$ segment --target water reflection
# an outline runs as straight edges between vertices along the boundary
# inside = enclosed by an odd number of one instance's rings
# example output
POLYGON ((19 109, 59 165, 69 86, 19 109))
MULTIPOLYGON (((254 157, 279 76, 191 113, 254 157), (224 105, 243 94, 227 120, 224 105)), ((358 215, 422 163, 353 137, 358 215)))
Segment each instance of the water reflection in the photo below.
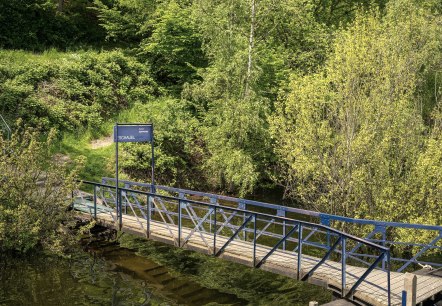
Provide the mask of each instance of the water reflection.
POLYGON ((247 302, 236 297, 235 295, 223 293, 217 290, 210 289, 203 287, 187 278, 171 272, 168 268, 158 264, 144 257, 137 256, 133 251, 113 245, 93 244, 88 248, 99 256, 101 256, 114 265, 114 271, 118 271, 131 276, 136 279, 140 279, 146 281, 153 292, 182 305, 245 305, 247 302))
POLYGON ((216 290, 205 288, 181 276, 173 275, 168 269, 145 258, 137 256, 131 251, 111 244, 89 247, 89 253, 79 252, 68 259, 63 259, 41 255, 24 258, 9 258, 1 260, 0 269, 0 305, 58 305, 167 305, 221 305, 243 305, 248 303, 232 295, 222 293, 216 290))
POLYGON ((3 261, 0 271, 0 305, 113 305, 166 305, 175 304, 172 300, 152 294, 151 288, 144 282, 128 276, 121 272, 113 271, 111 266, 102 259, 86 254, 77 254, 70 260, 43 256, 34 256, 25 259, 9 258, 3 261))

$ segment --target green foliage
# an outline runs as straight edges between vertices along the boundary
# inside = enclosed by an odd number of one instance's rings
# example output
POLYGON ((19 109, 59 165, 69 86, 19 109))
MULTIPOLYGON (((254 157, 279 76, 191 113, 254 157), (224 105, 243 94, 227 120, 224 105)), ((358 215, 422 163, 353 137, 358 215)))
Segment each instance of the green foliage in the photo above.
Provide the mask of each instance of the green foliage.
POLYGON ((237 101, 233 99, 227 100, 220 99, 212 102, 204 120, 204 124, 201 129, 209 155, 204 161, 204 168, 212 186, 232 192, 237 192, 241 195, 251 193, 264 174, 260 169, 264 167, 269 157, 270 145, 265 120, 268 108, 265 102, 253 99, 237 101))
POLYGON ((358 10, 359 9, 379 9, 380 11, 384 11, 386 4, 390 1, 386 0, 320 0, 315 3, 315 16, 317 20, 326 24, 333 27, 339 26, 342 24, 346 24, 353 21, 358 10))
POLYGON ((439 193, 442 176, 439 168, 441 147, 440 134, 440 102, 439 97, 441 89, 437 76, 441 68, 441 38, 440 17, 430 13, 411 1, 398 1, 388 6, 386 16, 380 17, 373 13, 360 13, 351 27, 338 33, 332 54, 324 69, 316 74, 294 77, 288 97, 280 101, 272 121, 272 129, 276 142, 276 151, 280 161, 280 182, 285 185, 288 195, 320 211, 356 217, 441 224, 441 205, 439 193))
POLYGON ((203 164, 212 186, 244 195, 251 192, 257 185, 269 179, 266 172, 273 158, 267 127, 267 116, 272 108, 272 102, 278 94, 278 89, 286 83, 288 71, 302 67, 303 72, 313 69, 322 61, 327 46, 326 33, 322 27, 314 21, 312 6, 304 6, 300 1, 229 1, 223 2, 208 0, 194 1, 194 19, 199 21, 198 26, 204 41, 203 49, 209 59, 209 67, 198 72, 202 80, 185 87, 183 96, 203 120, 202 131, 209 157, 203 164))
POLYGON ((154 0, 144 1, 146 0, 124 0, 106 1, 94 0, 94 9, 96 10, 100 25, 106 30, 106 39, 111 40, 125 46, 133 48, 138 46, 143 37, 148 37, 152 28, 144 26, 150 19, 155 10, 156 5, 154 0))
POLYGON ((2 188, 0 190, 0 252, 16 252, 23 253, 40 248, 55 252, 62 252, 70 237, 68 231, 61 229, 62 223, 69 222, 71 215, 66 211, 70 201, 70 195, 75 186, 75 180, 78 170, 77 166, 68 171, 67 165, 50 159, 49 149, 55 136, 54 131, 50 132, 46 140, 40 140, 43 136, 27 128, 14 134, 10 142, 0 138, 0 179, 2 188))
POLYGON ((49 47, 54 47, 62 49, 73 46, 78 47, 78 44, 100 44, 104 39, 104 31, 99 27, 95 17, 87 8, 89 1, 83 0, 68 1, 63 11, 57 11, 57 6, 53 0, 11 0, 9 1, 1 1, 0 6, 0 27, 2 30, 0 34, 0 47, 4 48, 33 50, 38 51, 42 51, 49 47))
POLYGON ((193 18, 189 18, 192 13, 192 7, 185 4, 181 4, 175 0, 171 0, 159 5, 155 12, 152 16, 152 20, 147 23, 152 30, 152 34, 149 38, 142 40, 139 53, 149 61, 152 67, 152 72, 158 81, 167 86, 173 91, 178 90, 179 91, 184 83, 191 82, 196 78, 196 68, 203 67, 207 64, 203 53, 201 49, 202 39, 200 34, 197 30, 197 23, 193 18))
POLYGON ((151 77, 148 69, 134 59, 125 55, 120 51, 105 52, 101 53, 87 52, 62 54, 54 52, 37 55, 22 52, 0 51, 0 112, 13 118, 20 117, 28 124, 45 128, 56 127, 62 130, 71 130, 88 126, 93 127, 101 125, 103 118, 107 118, 119 111, 132 105, 138 101, 145 101, 151 98, 156 92, 156 86, 151 77))
MULTIPOLYGON (((227 0, 111 0, 33 1, 0 3, 0 46, 40 50, 50 45, 66 48, 72 43, 87 43, 87 37, 101 45, 103 33, 96 27, 101 26, 109 42, 126 49, 109 51, 68 53, 47 52, 39 55, 21 52, 0 51, 0 111, 9 119, 20 117, 33 126, 54 127, 71 133, 61 144, 60 150, 73 156, 86 155, 91 165, 90 178, 108 173, 112 147, 96 151, 88 149, 91 138, 110 134, 112 120, 154 122, 156 130, 157 174, 160 183, 192 187, 199 186, 245 195, 275 182, 285 186, 287 195, 308 206, 322 211, 371 218, 388 215, 391 220, 420 220, 426 210, 431 211, 431 223, 440 223, 440 162, 440 121, 441 21, 442 7, 438 0, 357 0, 227 0), (91 133, 70 146, 66 143, 86 131, 91 133)), ((149 181, 150 153, 149 145, 123 145, 125 175, 144 181, 149 181)))
MULTIPOLYGON (((198 121, 185 109, 185 105, 178 100, 170 98, 163 98, 152 101, 148 104, 137 104, 129 111, 123 113, 118 119, 122 122, 152 122, 155 128, 154 132, 155 138, 155 156, 156 160, 155 169, 158 184, 174 185, 191 187, 197 183, 201 184, 203 180, 201 178, 201 171, 198 170, 199 166, 201 153, 197 145, 198 137, 198 121)), ((143 181, 150 181, 151 157, 151 144, 121 144, 122 151, 121 162, 122 167, 126 173, 143 181)))
POLYGON ((196 69, 207 64, 201 48, 202 38, 197 29, 196 21, 192 18, 192 9, 191 2, 174 0, 160 1, 146 1, 120 0, 107 5, 100 1, 96 0, 95 3, 101 25, 107 30, 107 38, 121 44, 128 46, 134 50, 140 58, 148 62, 157 81, 165 86, 174 94, 179 94, 182 85, 187 82, 192 82, 196 77, 196 69))

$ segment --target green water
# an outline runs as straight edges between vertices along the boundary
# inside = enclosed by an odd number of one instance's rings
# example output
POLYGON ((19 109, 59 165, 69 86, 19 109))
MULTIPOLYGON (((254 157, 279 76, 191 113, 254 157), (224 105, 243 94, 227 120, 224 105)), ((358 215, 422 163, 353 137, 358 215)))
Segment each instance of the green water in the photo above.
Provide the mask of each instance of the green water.
POLYGON ((248 303, 232 294, 226 294, 219 291, 203 287, 184 277, 172 275, 166 267, 159 265, 148 259, 135 255, 132 251, 110 244, 104 246, 98 251, 91 250, 87 253, 79 252, 70 259, 64 259, 41 255, 18 259, 10 258, 2 260, 2 265, 0 269, 0 305, 169 305, 204 305, 208 304, 217 305, 240 305, 248 303))
POLYGON ((44 256, 31 256, 25 259, 9 259, 3 260, 0 270, 0 305, 147 305, 168 304, 167 299, 154 294, 148 283, 133 278, 123 273, 113 270, 111 265, 104 260, 87 254, 79 253, 69 260, 44 256))
POLYGON ((67 259, 42 255, 35 255, 24 258, 8 258, 0 260, 0 305, 118 305, 305 305, 310 300, 329 301, 331 297, 330 293, 321 288, 262 271, 249 268, 200 254, 179 249, 127 235, 120 239, 121 245, 102 241, 96 241, 89 245, 84 252, 80 250, 67 259))

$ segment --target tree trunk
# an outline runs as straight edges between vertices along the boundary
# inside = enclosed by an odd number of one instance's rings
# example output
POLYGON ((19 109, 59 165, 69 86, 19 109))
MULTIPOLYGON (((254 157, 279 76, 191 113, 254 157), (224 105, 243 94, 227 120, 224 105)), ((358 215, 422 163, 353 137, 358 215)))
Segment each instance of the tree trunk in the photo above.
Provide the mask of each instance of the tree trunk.
POLYGON ((65 0, 58 0, 58 4, 57 11, 61 13, 62 11, 63 13, 64 8, 64 4, 65 0))
POLYGON ((247 72, 245 86, 245 91, 244 96, 247 98, 249 95, 250 82, 252 70, 252 56, 254 45, 254 37, 256 18, 256 2, 255 0, 251 0, 251 20, 250 31, 249 40, 248 57, 247 72))

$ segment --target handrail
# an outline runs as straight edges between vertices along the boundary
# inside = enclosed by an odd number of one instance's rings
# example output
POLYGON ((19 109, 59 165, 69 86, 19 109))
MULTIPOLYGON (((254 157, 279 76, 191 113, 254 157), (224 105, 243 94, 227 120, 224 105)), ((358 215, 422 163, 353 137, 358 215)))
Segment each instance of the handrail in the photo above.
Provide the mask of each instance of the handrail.
MULTIPOLYGON (((438 251, 442 250, 440 243, 442 240, 442 225, 431 225, 396 222, 353 218, 306 210, 251 200, 243 199, 203 192, 165 186, 158 185, 154 188, 172 193, 177 193, 181 197, 186 198, 186 195, 204 197, 209 198, 211 202, 215 202, 219 200, 235 203, 242 208, 252 209, 263 208, 275 210, 277 216, 285 216, 289 213, 304 215, 318 220, 318 223, 332 227, 333 222, 339 222, 362 226, 370 226, 368 233, 365 239, 375 243, 379 243, 385 245, 409 246, 419 248, 413 253, 419 255, 405 260, 399 257, 391 257, 391 260, 399 264, 396 268, 398 272, 402 271, 412 264, 430 265, 436 267, 442 267, 442 262, 434 261, 429 263, 425 259, 419 260, 427 251, 438 251), (405 242, 392 239, 387 239, 387 229, 395 228, 407 230, 415 230, 432 231, 427 242, 423 242, 418 245, 415 241, 405 242), (382 235, 380 239, 376 238, 376 235, 382 235)), ((135 186, 152 189, 152 184, 134 182, 126 180, 120 180, 126 187, 135 186)), ((102 182, 115 182, 115 178, 103 177, 102 182)))
MULTIPOLYGON (((167 227, 174 242, 179 247, 183 247, 188 241, 187 237, 182 244, 183 218, 183 207, 192 219, 192 212, 198 218, 195 214, 194 208, 201 206, 209 208, 204 211, 205 216, 198 222, 193 221, 195 227, 189 235, 189 238, 196 230, 207 245, 202 233, 213 234, 213 256, 220 256, 226 248, 253 219, 253 267, 259 268, 277 248, 296 232, 298 243, 296 249, 286 254, 297 256, 297 278, 301 280, 307 280, 330 256, 332 252, 340 253, 341 261, 341 296, 350 299, 357 288, 378 265, 381 261, 386 264, 387 286, 386 290, 388 306, 391 304, 390 269, 390 248, 372 242, 338 230, 325 225, 270 214, 222 205, 218 203, 211 203, 158 194, 153 192, 141 191, 123 187, 118 188, 118 194, 112 195, 115 186, 79 180, 80 184, 93 185, 94 217, 97 218, 97 187, 108 188, 112 198, 124 196, 144 232, 144 228, 127 196, 128 194, 134 199, 134 203, 139 203, 135 195, 146 195, 146 209, 150 211, 151 201, 157 207, 153 210, 158 212, 163 224, 167 227), (306 274, 301 271, 302 245, 309 245, 303 236, 303 229, 320 229, 326 234, 338 238, 329 249, 324 257, 318 260, 317 264, 306 274), (357 278, 357 282, 347 290, 346 283, 347 270, 346 265, 347 258, 351 258, 351 253, 346 251, 346 243, 347 239, 374 249, 380 251, 380 255, 375 256, 375 261, 357 278), (258 217, 280 221, 292 228, 288 233, 284 233, 283 238, 270 248, 267 254, 256 263, 257 227, 258 217), (234 234, 229 236, 222 234, 227 240, 220 249, 216 247, 216 238, 219 232, 217 225, 217 211, 223 215, 227 222, 231 222, 231 217, 227 218, 223 211, 231 211, 232 215, 244 219, 241 225, 230 229, 234 234), (173 221, 170 215, 174 210, 163 205, 163 201, 170 204, 178 205, 178 212, 173 212, 178 214, 178 222, 173 221), (207 231, 200 225, 210 215, 216 218, 207 224, 214 225, 213 231, 207 231), (178 241, 169 226, 178 226, 178 241), (341 245, 341 251, 336 248, 341 245), (163 211, 167 218, 163 217, 163 211)), ((120 230, 123 225, 123 220, 122 200, 116 210, 118 215, 114 221, 119 220, 120 230)), ((152 217, 149 213, 142 217, 147 221, 147 232, 149 236, 152 217)))
MULTIPOLYGON (((336 221, 348 222, 366 225, 374 225, 398 227, 419 229, 434 230, 442 231, 442 226, 418 224, 406 223, 400 222, 382 221, 370 219, 361 219, 323 213, 274 204, 252 200, 244 199, 221 195, 172 187, 160 185, 155 185, 155 188, 171 192, 182 193, 192 195, 212 198, 216 198, 222 200, 240 203, 262 207, 275 209, 283 211, 303 214, 311 216, 325 218, 323 219, 329 218, 336 221)), ((151 188, 151 184, 142 183, 125 180, 119 180, 120 183, 128 184, 136 186, 151 188)), ((103 177, 101 181, 110 181, 115 182, 115 178, 103 177)))
MULTIPOLYGON (((187 199, 185 199, 185 202, 205 206, 211 208, 216 207, 222 209, 234 211, 248 214, 252 213, 262 217, 273 218, 280 220, 280 221, 295 222, 299 223, 305 226, 316 227, 323 229, 336 234, 341 234, 345 237, 383 251, 389 251, 390 248, 380 245, 374 243, 370 241, 358 237, 321 224, 313 223, 300 220, 294 219, 257 212, 252 212, 247 210, 225 206, 219 204, 215 204, 204 202, 187 199)), ((120 187, 119 190, 140 194, 151 196, 155 196, 160 197, 164 199, 175 200, 177 201, 182 199, 170 196, 161 195, 154 193, 143 191, 120 187)), ((79 182, 92 185, 109 188, 114 188, 115 186, 97 183, 89 181, 85 181, 79 180, 79 182)))

